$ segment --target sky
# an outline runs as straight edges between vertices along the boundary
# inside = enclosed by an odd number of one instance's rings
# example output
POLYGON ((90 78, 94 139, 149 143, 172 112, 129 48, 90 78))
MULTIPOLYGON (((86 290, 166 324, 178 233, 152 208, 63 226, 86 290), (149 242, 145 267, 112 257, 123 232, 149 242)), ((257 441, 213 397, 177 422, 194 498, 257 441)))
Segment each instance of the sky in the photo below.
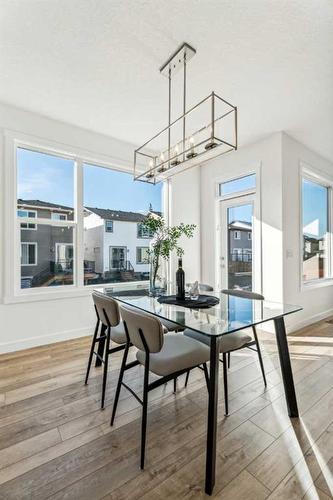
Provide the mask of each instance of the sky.
POLYGON ((327 215, 328 211, 327 188, 313 182, 303 179, 303 192, 302 196, 303 200, 303 232, 311 237, 322 238, 327 231, 327 215))
MULTIPOLYGON (((107 208, 117 210, 147 212, 151 203, 154 210, 161 211, 161 194, 162 184, 153 185, 141 182, 133 182, 133 175, 89 165, 84 165, 84 205, 101 208, 107 208)), ((44 201, 73 207, 74 201, 74 174, 73 161, 20 148, 17 151, 18 188, 17 197, 24 199, 37 199, 44 201)))

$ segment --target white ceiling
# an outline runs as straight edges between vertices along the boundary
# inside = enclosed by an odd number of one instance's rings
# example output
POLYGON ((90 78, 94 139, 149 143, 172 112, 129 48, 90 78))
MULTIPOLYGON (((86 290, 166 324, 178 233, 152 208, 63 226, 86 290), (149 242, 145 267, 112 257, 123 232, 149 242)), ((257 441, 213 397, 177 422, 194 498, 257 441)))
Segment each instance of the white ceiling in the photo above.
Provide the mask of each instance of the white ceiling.
MULTIPOLYGON (((239 140, 240 146, 281 129, 333 161, 333 4, 331 0, 0 0, 0 101, 99 132, 140 144, 167 123, 167 80, 159 74, 158 68, 184 40, 197 48, 197 54, 189 64, 189 106, 213 90, 239 107, 239 140)), ((175 94, 181 95, 179 76, 175 81, 175 94)))

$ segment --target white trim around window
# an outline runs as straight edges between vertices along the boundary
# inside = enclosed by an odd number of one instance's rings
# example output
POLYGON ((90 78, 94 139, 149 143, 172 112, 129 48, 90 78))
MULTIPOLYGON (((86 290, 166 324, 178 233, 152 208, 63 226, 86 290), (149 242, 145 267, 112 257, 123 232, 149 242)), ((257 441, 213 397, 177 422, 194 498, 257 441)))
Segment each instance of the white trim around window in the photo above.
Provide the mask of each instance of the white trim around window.
MULTIPOLYGON (((4 294, 3 299, 4 303, 30 302, 44 300, 62 299, 67 297, 86 296, 98 285, 84 285, 84 274, 83 263, 84 259, 83 228, 83 164, 107 168, 114 171, 132 173, 131 163, 103 155, 99 156, 83 149, 53 142, 26 134, 5 129, 4 134, 5 141, 4 146, 4 179, 5 233, 7 237, 4 243, 4 254, 6 265, 4 271, 4 294), (33 218, 24 218, 24 223, 40 224, 64 227, 73 227, 74 267, 74 284, 54 287, 44 287, 25 289, 21 288, 20 263, 20 222, 17 216, 17 159, 16 152, 17 148, 23 148, 68 159, 73 159, 75 175, 74 174, 75 188, 74 209, 75 215, 74 220, 61 220, 33 218)), ((162 196, 163 210, 166 220, 169 218, 167 201, 170 194, 162 196)), ((131 285, 132 281, 127 283, 111 283, 113 287, 131 285)), ((169 193, 169 183, 165 182, 163 193, 169 193)), ((134 282, 138 287, 145 286, 145 282, 134 282)))
MULTIPOLYGON (((37 217, 37 211, 23 208, 17 208, 17 216, 18 214, 18 212, 25 212, 27 215, 22 215, 18 216, 22 218, 25 219, 32 219, 30 218, 36 219, 37 217), (34 216, 29 215, 30 214, 32 214, 33 212, 34 216)), ((22 222, 21 225, 21 229, 24 230, 37 230, 37 224, 35 223, 22 222), (24 227, 24 224, 26 224, 26 227, 24 227)))
POLYGON ((303 291, 314 288, 333 285, 333 226, 332 222, 333 214, 333 177, 331 177, 326 173, 319 170, 303 161, 300 161, 299 168, 299 282, 300 290, 303 291), (309 280, 303 280, 303 179, 304 179, 324 187, 328 189, 327 196, 327 204, 328 208, 327 213, 327 276, 309 280))
MULTIPOLYGON (((21 242, 21 267, 32 266, 36 266, 38 263, 38 243, 36 242, 32 242, 28 241, 30 242, 21 242), (22 247, 25 246, 32 246, 35 248, 34 253, 34 262, 22 263, 22 247)), ((28 259, 29 257, 29 249, 28 251, 28 259)))

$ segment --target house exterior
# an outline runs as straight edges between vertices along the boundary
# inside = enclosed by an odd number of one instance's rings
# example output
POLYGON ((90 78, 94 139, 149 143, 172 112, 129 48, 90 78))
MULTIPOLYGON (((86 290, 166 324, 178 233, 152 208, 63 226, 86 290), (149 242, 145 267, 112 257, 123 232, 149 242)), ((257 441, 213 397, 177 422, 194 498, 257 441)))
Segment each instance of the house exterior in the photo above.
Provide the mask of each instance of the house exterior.
POLYGON ((229 237, 228 244, 228 284, 229 288, 240 287, 247 290, 252 290, 252 224, 245 221, 232 221, 228 226, 228 233, 229 237))
POLYGON ((65 284, 72 284, 73 280, 73 234, 71 228, 53 226, 45 224, 24 223, 24 218, 35 218, 55 220, 73 220, 73 216, 74 212, 72 207, 50 203, 39 200, 28 200, 18 199, 17 206, 17 210, 18 216, 22 218, 21 229, 21 288, 27 288, 35 286, 52 286, 57 278, 61 275, 65 284), (63 278, 66 273, 66 279, 63 278))
POLYGON ((251 223, 244 221, 233 221, 228 225, 229 233, 229 256, 230 260, 235 261, 251 262, 252 258, 252 227, 251 223))
POLYGON ((148 232, 143 226, 143 222, 147 215, 136 212, 130 212, 89 207, 86 207, 84 221, 84 251, 85 259, 95 262, 95 271, 100 274, 102 279, 108 281, 125 281, 149 279, 149 270, 148 255, 149 245, 153 235, 148 232))

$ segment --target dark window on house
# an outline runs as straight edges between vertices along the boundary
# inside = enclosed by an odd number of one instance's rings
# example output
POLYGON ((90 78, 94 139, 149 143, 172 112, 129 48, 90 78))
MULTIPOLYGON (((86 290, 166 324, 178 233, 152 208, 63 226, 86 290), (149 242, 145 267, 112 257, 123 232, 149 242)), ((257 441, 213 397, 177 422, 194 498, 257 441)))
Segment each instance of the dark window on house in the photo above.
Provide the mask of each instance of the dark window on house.
POLYGON ((67 220, 67 214, 62 213, 58 213, 55 212, 51 213, 51 219, 54 220, 60 220, 62 221, 67 220))
POLYGON ((37 265, 37 243, 21 243, 21 264, 22 266, 29 265, 37 265))
MULTIPOLYGON (((36 218, 37 216, 37 212, 23 209, 18 209, 17 212, 18 217, 27 218, 36 218)), ((29 223, 21 223, 21 229, 28 229, 35 230, 37 226, 35 225, 37 224, 29 223)))
POLYGON ((108 232, 113 232, 113 221, 111 220, 106 220, 105 223, 105 231, 108 232))
POLYGON ((147 264, 149 260, 149 254, 148 256, 149 247, 137 247, 136 250, 136 260, 137 264, 147 264))
POLYGON ((153 236, 153 230, 152 232, 149 228, 145 227, 143 223, 138 223, 138 227, 137 232, 138 238, 152 238, 153 236))

